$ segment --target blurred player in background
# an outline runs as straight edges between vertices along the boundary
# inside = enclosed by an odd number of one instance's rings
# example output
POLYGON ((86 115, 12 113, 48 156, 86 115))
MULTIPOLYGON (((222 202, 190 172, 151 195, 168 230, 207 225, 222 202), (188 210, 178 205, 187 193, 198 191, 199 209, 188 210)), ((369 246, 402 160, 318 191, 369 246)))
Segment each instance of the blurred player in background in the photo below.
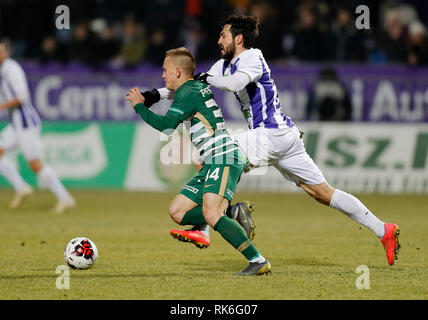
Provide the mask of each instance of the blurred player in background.
POLYGON ((14 60, 9 57, 9 42, 4 40, 0 42, 0 98, 1 96, 0 110, 7 110, 10 122, 0 134, 0 172, 12 185, 15 191, 15 195, 10 204, 11 209, 19 207, 24 200, 33 193, 33 189, 23 179, 17 170, 16 166, 5 156, 5 152, 17 148, 21 151, 30 168, 58 199, 57 203, 53 210, 57 213, 61 213, 75 205, 75 201, 62 184, 53 170, 49 167, 43 164, 43 151, 40 134, 41 130, 41 121, 37 112, 31 102, 26 76, 20 65, 14 60))
POLYGON ((181 225, 199 225, 208 223, 212 227, 230 244, 244 255, 249 262, 249 266, 241 272, 236 274, 245 276, 267 274, 271 272, 270 262, 262 256, 241 227, 232 219, 225 214, 234 195, 235 190, 245 167, 245 159, 237 145, 228 134, 221 111, 214 99, 211 91, 206 84, 193 79, 195 64, 193 55, 185 47, 167 51, 163 66, 163 72, 162 76, 167 89, 175 91, 175 97, 168 111, 165 116, 158 115, 149 110, 145 103, 150 104, 137 88, 130 89, 125 99, 130 101, 136 112, 152 127, 167 134, 171 134, 179 124, 185 121, 190 121, 189 134, 203 161, 203 167, 184 187, 178 195, 174 198, 169 207, 169 214, 174 221, 181 225))
MULTIPOLYGON (((265 60, 261 51, 254 48, 258 33, 258 22, 256 18, 251 16, 241 16, 231 15, 224 24, 218 42, 221 52, 221 59, 214 64, 208 72, 195 75, 195 79, 229 92, 233 92, 241 105, 241 110, 248 123, 249 130, 235 138, 254 167, 266 165, 272 165, 288 180, 294 183, 316 200, 321 203, 339 210, 352 219, 370 229, 381 241, 386 252, 388 262, 391 266, 397 258, 399 247, 399 228, 396 224, 385 223, 377 218, 359 199, 348 193, 330 186, 326 181, 322 173, 307 153, 304 146, 301 134, 291 119, 282 112, 277 89, 271 75, 270 69, 265 60)), ((161 98, 168 98, 168 94, 160 90, 161 98)))

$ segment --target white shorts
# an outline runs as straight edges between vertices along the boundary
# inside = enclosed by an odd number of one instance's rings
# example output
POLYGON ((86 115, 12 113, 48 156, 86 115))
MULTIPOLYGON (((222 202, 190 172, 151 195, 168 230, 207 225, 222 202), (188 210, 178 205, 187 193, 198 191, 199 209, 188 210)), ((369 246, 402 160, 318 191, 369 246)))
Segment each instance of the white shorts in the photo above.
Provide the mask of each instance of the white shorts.
POLYGON ((300 137, 300 133, 297 127, 294 126, 290 128, 278 129, 257 128, 237 135, 234 138, 238 143, 251 164, 256 168, 263 166, 271 165, 278 169, 283 176, 288 180, 298 185, 301 183, 312 185, 320 184, 326 181, 322 173, 318 167, 307 153, 303 141, 300 137))
POLYGON ((9 124, 1 131, 0 136, 0 148, 4 149, 5 151, 9 151, 17 148, 20 150, 27 161, 30 161, 38 159, 42 159, 43 155, 43 149, 41 140, 40 133, 41 128, 39 126, 35 127, 25 128, 16 129, 13 125, 9 124))

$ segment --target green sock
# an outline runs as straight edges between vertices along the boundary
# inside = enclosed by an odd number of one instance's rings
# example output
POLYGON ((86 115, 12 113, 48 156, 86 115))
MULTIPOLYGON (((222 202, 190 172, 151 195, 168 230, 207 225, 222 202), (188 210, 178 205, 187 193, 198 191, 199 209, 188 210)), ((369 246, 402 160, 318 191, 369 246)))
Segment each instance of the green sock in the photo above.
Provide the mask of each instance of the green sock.
POLYGON ((226 216, 228 216, 228 217, 233 219, 232 214, 232 209, 233 209, 235 205, 230 205, 230 203, 226 211, 226 216))
POLYGON ((181 223, 180 221, 180 225, 195 225, 206 224, 206 222, 204 218, 202 210, 202 206, 198 206, 188 211, 183 217, 181 223))
POLYGON ((214 227, 214 230, 219 232, 226 241, 230 243, 233 247, 241 252, 247 259, 247 260, 251 260, 259 256, 260 254, 258 250, 248 238, 245 232, 235 221, 230 218, 226 216, 222 216, 218 221, 214 227))

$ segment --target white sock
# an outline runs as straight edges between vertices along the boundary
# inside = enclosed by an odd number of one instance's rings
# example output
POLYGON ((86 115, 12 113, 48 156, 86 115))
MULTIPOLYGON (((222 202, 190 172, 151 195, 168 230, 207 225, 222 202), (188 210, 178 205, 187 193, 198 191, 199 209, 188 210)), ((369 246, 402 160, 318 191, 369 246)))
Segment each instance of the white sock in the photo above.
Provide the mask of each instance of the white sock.
POLYGON ((60 180, 58 178, 56 174, 51 168, 47 166, 43 166, 43 168, 38 172, 38 176, 44 184, 48 187, 50 191, 54 193, 56 197, 60 200, 66 200, 71 199, 70 195, 64 187, 60 180))
POLYGON ((203 225, 201 225, 199 231, 204 235, 207 237, 209 237, 209 234, 210 226, 207 224, 203 225))
POLYGON ((259 256, 249 261, 251 263, 263 263, 267 260, 260 254, 259 256))
POLYGON ((3 156, 1 157, 0 158, 0 173, 10 182, 13 187, 15 191, 19 191, 27 185, 19 173, 14 163, 4 156, 3 156))
POLYGON ((342 191, 338 189, 335 189, 331 201, 330 206, 337 209, 355 221, 363 225, 368 228, 375 233, 377 237, 382 238, 385 232, 384 227, 384 223, 375 216, 371 212, 362 202, 352 195, 348 193, 342 191))

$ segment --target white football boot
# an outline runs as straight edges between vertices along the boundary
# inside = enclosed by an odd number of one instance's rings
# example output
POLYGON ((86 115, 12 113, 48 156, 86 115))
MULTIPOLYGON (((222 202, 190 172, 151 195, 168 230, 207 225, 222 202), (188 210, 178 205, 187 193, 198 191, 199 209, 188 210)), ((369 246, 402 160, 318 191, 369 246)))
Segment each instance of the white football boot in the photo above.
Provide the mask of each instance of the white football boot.
POLYGON ((27 185, 26 185, 20 190, 16 191, 14 197, 10 203, 9 207, 12 209, 15 209, 19 207, 23 202, 23 201, 31 195, 33 194, 33 189, 31 186, 27 185))

